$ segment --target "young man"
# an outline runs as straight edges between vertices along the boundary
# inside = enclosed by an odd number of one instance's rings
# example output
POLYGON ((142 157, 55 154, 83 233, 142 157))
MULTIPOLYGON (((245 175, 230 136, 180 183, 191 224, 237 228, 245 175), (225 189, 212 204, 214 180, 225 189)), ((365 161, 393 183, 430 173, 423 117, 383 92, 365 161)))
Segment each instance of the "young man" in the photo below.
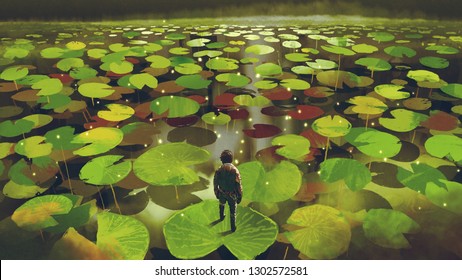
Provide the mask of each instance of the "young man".
POLYGON ((219 201, 220 205, 219 206, 220 220, 223 221, 225 216, 224 212, 226 201, 230 208, 231 218, 230 216, 231 227, 231 231, 234 232, 236 231, 236 212, 237 204, 241 203, 242 196, 242 192, 241 179, 239 171, 232 163, 233 159, 233 155, 231 151, 226 150, 221 153, 220 158, 222 162, 222 166, 215 172, 214 179, 214 191, 216 196, 219 201))

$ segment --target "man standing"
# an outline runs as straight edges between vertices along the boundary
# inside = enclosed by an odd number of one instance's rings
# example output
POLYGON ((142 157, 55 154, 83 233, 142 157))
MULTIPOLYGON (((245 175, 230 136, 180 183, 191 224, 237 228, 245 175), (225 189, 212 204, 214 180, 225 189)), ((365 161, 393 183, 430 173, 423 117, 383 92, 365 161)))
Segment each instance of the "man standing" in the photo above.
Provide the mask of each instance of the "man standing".
POLYGON ((242 192, 241 179, 239 171, 232 163, 233 159, 233 155, 231 151, 226 150, 221 153, 220 158, 222 162, 222 166, 215 172, 214 179, 214 191, 216 196, 219 201, 220 205, 219 206, 220 220, 223 221, 225 217, 224 212, 226 201, 230 208, 230 213, 231 231, 234 232, 236 231, 236 212, 237 204, 241 203, 242 196, 242 192))

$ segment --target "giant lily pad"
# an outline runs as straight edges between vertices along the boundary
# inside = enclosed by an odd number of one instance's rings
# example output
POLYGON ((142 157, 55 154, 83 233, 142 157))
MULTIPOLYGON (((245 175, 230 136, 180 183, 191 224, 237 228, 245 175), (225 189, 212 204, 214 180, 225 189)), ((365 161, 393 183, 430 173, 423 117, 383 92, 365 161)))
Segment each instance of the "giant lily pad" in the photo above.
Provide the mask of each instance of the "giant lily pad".
POLYGON ((123 133, 120 129, 114 128, 103 127, 99 127, 94 129, 81 133, 75 136, 71 142, 71 143, 76 144, 90 144, 72 152, 75 154, 82 156, 90 156, 99 154, 104 153, 110 150, 116 146, 122 141, 123 137, 123 133))
POLYGON ((400 139, 393 135, 370 128, 367 131, 363 128, 360 127, 356 128, 352 128, 350 132, 344 137, 348 142, 356 147, 363 153, 372 157, 383 158, 387 158, 392 157, 396 155, 400 152, 402 144, 401 145, 400 139))
POLYGON ((303 157, 310 153, 310 141, 305 137, 293 134, 285 134, 287 135, 278 136, 272 140, 272 146, 284 146, 276 150, 276 153, 285 157, 289 159, 293 159, 298 160, 303 159, 303 157))
POLYGON ((440 81, 440 77, 437 74, 430 71, 424 70, 412 70, 408 72, 407 77, 408 77, 418 82, 438 82, 440 81))
POLYGON ((439 180, 446 180, 445 175, 441 171, 426 164, 420 163, 422 164, 412 163, 411 166, 413 172, 407 170, 401 167, 398 167, 397 179, 405 186, 409 188, 419 192, 425 194, 427 184, 432 183, 440 187, 440 188, 444 188, 444 184, 439 180))
POLYGON ((7 68, 0 74, 0 79, 6 80, 9 81, 15 81, 20 79, 26 77, 29 72, 28 68, 20 66, 15 66, 7 68))
POLYGON ((326 51, 334 54, 341 55, 350 56, 355 55, 355 52, 349 49, 343 47, 337 46, 329 45, 327 46, 320 46, 326 51))
POLYGON ((189 144, 183 143, 169 143, 152 148, 137 158, 133 165, 133 169, 138 178, 153 185, 187 185, 199 181, 199 178, 195 171, 190 168, 189 166, 201 163, 207 161, 210 156, 209 152, 205 150, 189 144))
POLYGON ((317 133, 323 136, 328 137, 337 137, 344 136, 348 134, 352 126, 350 122, 344 118, 335 114, 334 116, 326 116, 318 119, 314 121, 312 125, 312 129, 317 133))
POLYGON ((218 213, 218 201, 207 200, 200 203, 188 207, 172 215, 164 224, 164 233, 168 248, 175 257, 185 259, 193 259, 202 257, 214 251, 222 245, 224 245, 239 259, 252 259, 266 250, 276 239, 278 231, 276 223, 270 219, 250 208, 246 207, 238 206, 237 211, 238 214, 236 222, 237 230, 234 234, 224 234, 229 228, 229 218, 213 226, 209 226, 219 218, 218 213))
POLYGON ((204 122, 208 124, 217 125, 223 125, 228 123, 231 121, 231 117, 228 115, 220 112, 217 116, 215 113, 216 112, 210 112, 205 114, 201 117, 204 122))
POLYGON ((404 237, 403 233, 415 233, 420 230, 420 226, 412 219, 403 213, 395 210, 387 209, 370 209, 368 212, 364 220, 363 227, 366 237, 376 244, 386 248, 390 248, 397 249, 410 247, 408 240, 404 237))
POLYGON ((144 74, 135 74, 130 76, 129 80, 132 85, 139 89, 141 89, 145 86, 147 86, 151 88, 156 88, 158 83, 156 78, 153 76, 147 73, 142 73, 144 74))
POLYGON ((430 68, 437 69, 443 69, 448 67, 449 66, 449 62, 447 59, 438 57, 427 56, 425 57, 421 57, 419 60, 421 64, 430 68))
POLYGON ((213 70, 222 71, 234 70, 238 68, 238 61, 230 58, 214 57, 216 58, 211 59, 206 62, 206 67, 213 70))
POLYGON ((97 241, 96 243, 99 249, 107 256, 112 259, 123 260, 143 260, 147 252, 149 245, 149 233, 146 227, 143 223, 132 217, 120 215, 108 212, 104 212, 97 215, 98 223, 97 241))
POLYGON ((106 84, 100 83, 96 83, 90 82, 92 83, 86 83, 79 86, 78 90, 80 94, 86 97, 95 98, 101 98, 106 97, 112 94, 115 90, 110 86, 106 84))
POLYGON ((428 116, 408 110, 404 109, 396 109, 390 112, 394 118, 379 118, 379 123, 386 128, 393 131, 400 132, 408 132, 413 130, 419 126, 424 121, 428 119, 428 116))
POLYGON ((45 141, 45 137, 41 136, 33 136, 28 138, 27 138, 20 141, 18 143, 15 147, 15 152, 22 155, 26 156, 29 158, 33 158, 45 156, 49 155, 52 151, 53 145, 49 143, 41 143, 45 141))
POLYGON ((212 81, 205 79, 200 75, 198 74, 195 74, 191 75, 185 75, 180 77, 176 79, 175 83, 183 87, 193 89, 202 89, 206 88, 210 85, 212 81))
POLYGON ((387 42, 391 41, 395 39, 395 36, 392 34, 388 32, 372 32, 367 34, 368 37, 372 37, 373 39, 374 40, 380 42, 387 42))
POLYGON ((159 115, 166 113, 168 113, 168 117, 171 118, 182 117, 194 114, 199 110, 200 106, 196 101, 189 98, 184 97, 172 96, 164 96, 156 99, 152 101, 150 107, 151 111, 159 115))
POLYGON ((260 45, 256 44, 258 45, 253 45, 246 48, 245 51, 247 53, 252 53, 258 55, 262 55, 269 54, 274 52, 274 48, 270 46, 264 45, 260 45))
POLYGON ((91 160, 84 165, 80 171, 80 179, 90 184, 97 185, 105 185, 114 184, 124 179, 130 173, 131 169, 131 161, 124 161, 120 163, 116 164, 115 163, 121 160, 124 156, 112 155, 108 155, 95 158, 91 160))
POLYGON ((45 141, 52 144, 54 149, 58 149, 69 150, 80 148, 83 144, 77 144, 71 143, 71 142, 74 137, 74 133, 75 129, 73 127, 69 126, 64 126, 53 130, 48 131, 44 136, 45 137, 45 141))
POLYGON ((56 226, 58 223, 52 215, 67 214, 72 209, 73 205, 72 200, 65 196, 61 195, 47 195, 34 198, 26 202, 14 211, 12 219, 19 227, 29 231, 33 231, 43 229, 49 227, 56 226))
POLYGON ((462 185, 458 182, 449 181, 445 180, 440 180, 439 183, 443 183, 445 187, 441 188, 436 182, 429 182, 426 187, 426 197, 434 204, 442 208, 462 216, 462 185))
POLYGON ((453 84, 449 84, 445 86, 444 86, 440 89, 445 93, 449 95, 457 98, 462 99, 462 84, 455 83, 453 84))
POLYGON ((385 98, 393 100, 409 98, 410 94, 409 92, 399 91, 404 88, 403 86, 391 84, 385 84, 383 85, 379 85, 374 88, 374 91, 385 98))
POLYGON ((56 67, 61 70, 65 72, 67 72, 73 68, 77 68, 85 66, 84 65, 84 61, 80 58, 63 58, 57 63, 56 67))
POLYGON ((375 71, 387 71, 391 69, 393 67, 386 61, 381 59, 375 58, 371 58, 367 57, 369 58, 361 58, 355 61, 355 64, 359 65, 364 66, 373 73, 375 71))
POLYGON ((13 137, 26 133, 30 132, 34 126, 34 122, 28 120, 20 119, 21 120, 17 120, 14 124, 12 121, 8 120, 1 123, 0 124, 0 136, 7 137, 13 137))
POLYGON ((349 99, 347 102, 355 105, 352 109, 353 112, 361 114, 378 114, 382 113, 388 109, 387 105, 378 99, 373 97, 365 96, 356 96, 354 97, 349 99))
POLYGON ((39 96, 46 96, 53 95, 58 93, 63 89, 63 85, 61 81, 60 80, 56 78, 51 78, 53 79, 47 79, 41 80, 36 83, 32 86, 32 89, 37 89, 41 90, 36 94, 39 96))
POLYGON ((110 110, 108 111, 104 110, 98 111, 98 117, 99 117, 105 120, 115 122, 124 120, 130 118, 135 112, 135 110, 129 106, 121 104, 109 104, 105 106, 110 110))
POLYGON ((50 254, 50 258, 54 260, 104 260, 109 258, 104 254, 101 251, 95 244, 80 234, 73 228, 69 228, 66 232, 53 246, 52 250, 50 254))
POLYGON ((228 86, 235 87, 243 87, 250 83, 251 79, 245 76, 245 75, 230 73, 226 73, 224 74, 220 74, 216 76, 216 80, 220 82, 226 82, 227 87, 228 86))
POLYGON ((454 135, 435 135, 428 139, 425 143, 425 148, 430 155, 434 156, 439 158, 450 157, 457 162, 462 160, 462 139, 454 135))
POLYGON ((345 84, 346 85, 351 88, 358 87, 365 87, 371 85, 374 81, 368 77, 361 76, 357 76, 356 74, 350 72, 344 71, 332 70, 324 71, 316 75, 317 80, 322 84, 343 89, 345 84))
POLYGON ((244 197, 250 200, 260 202, 277 202, 289 199, 297 193, 301 184, 301 174, 296 165, 288 161, 283 161, 274 167, 272 170, 266 171, 261 163, 257 161, 242 163, 238 168, 241 174, 244 197))
POLYGON ((401 58, 405 57, 410 58, 414 57, 417 54, 416 51, 410 48, 402 46, 391 46, 384 49, 384 52, 391 56, 401 58))
POLYGON ((233 98, 233 101, 238 104, 244 106, 251 107, 255 106, 258 107, 262 107, 270 103, 270 100, 267 98, 263 96, 252 97, 249 95, 238 95, 233 98))
POLYGON ((255 71, 256 73, 261 75, 262 76, 276 76, 282 74, 282 69, 279 65, 272 63, 265 63, 255 67, 255 71))
POLYGON ((351 233, 350 226, 339 210, 325 205, 312 205, 296 209, 287 220, 288 226, 295 229, 284 234, 295 248, 305 255, 313 259, 332 259, 337 257, 347 251, 351 237, 351 233))
POLYGON ((343 180, 348 188, 354 191, 357 191, 364 188, 372 179, 370 171, 361 163, 356 160, 352 159, 338 158, 333 158, 322 162, 320 172, 320 179, 328 183, 333 183, 339 180, 343 180))

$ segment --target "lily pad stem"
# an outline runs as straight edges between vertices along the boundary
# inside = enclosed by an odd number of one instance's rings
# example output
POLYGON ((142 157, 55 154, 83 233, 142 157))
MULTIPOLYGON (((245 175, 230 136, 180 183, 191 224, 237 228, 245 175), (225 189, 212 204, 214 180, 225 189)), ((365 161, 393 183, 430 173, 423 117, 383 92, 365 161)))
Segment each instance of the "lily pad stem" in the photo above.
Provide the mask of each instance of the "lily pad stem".
POLYGON ((20 90, 18 88, 18 86, 15 80, 13 80, 15 87, 16 91, 20 90))
POLYGON ((122 213, 116 197, 116 195, 112 184, 109 184, 112 192, 115 204, 117 209, 118 209, 120 215, 121 214, 122 216, 122 213))
POLYGON ((70 189, 71 194, 73 194, 72 185, 71 183, 69 171, 66 159, 65 158, 64 151, 61 145, 61 150, 62 156, 65 166, 67 177, 70 189))
POLYGON ((179 195, 177 186, 175 184, 175 191, 177 203, 181 202, 179 200, 179 195))
POLYGON ((326 148, 324 160, 325 162, 327 159, 328 152, 329 148, 329 141, 330 141, 329 137, 327 137, 326 146, 325 150, 326 148))
POLYGON ((98 191, 99 197, 100 197, 103 210, 105 210, 105 207, 104 200, 101 194, 99 187, 96 187, 98 191))
POLYGON ((367 131, 368 128, 369 114, 366 114, 366 119, 365 130, 367 131))
POLYGON ((289 245, 287 245, 284 255, 283 260, 287 260, 286 259, 288 253, 289 247, 289 245))
POLYGON ((341 65, 341 56, 339 53, 338 57, 339 56, 338 62, 339 60, 338 67, 336 80, 335 87, 335 91, 336 91, 338 86, 339 76, 340 73, 339 73, 341 65))

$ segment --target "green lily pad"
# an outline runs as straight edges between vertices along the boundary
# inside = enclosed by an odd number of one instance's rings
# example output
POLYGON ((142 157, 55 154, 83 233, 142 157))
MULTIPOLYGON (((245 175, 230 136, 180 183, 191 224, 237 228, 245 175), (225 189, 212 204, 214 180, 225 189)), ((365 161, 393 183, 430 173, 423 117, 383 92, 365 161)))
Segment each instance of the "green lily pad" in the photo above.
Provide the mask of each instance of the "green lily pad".
POLYGON ((20 85, 26 85, 30 86, 42 80, 49 79, 49 77, 45 75, 29 75, 16 81, 16 83, 20 85))
POLYGON ((102 83, 98 83, 93 82, 89 83, 86 83, 79 86, 78 90, 80 94, 86 97, 95 98, 103 98, 108 96, 115 92, 115 90, 109 85, 102 83))
POLYGON ((159 51, 163 49, 164 48, 160 45, 155 43, 148 43, 143 46, 143 49, 147 52, 151 53, 159 51))
POLYGON ((238 168, 241 174, 244 198, 258 202, 277 202, 284 201, 294 196, 299 190, 301 183, 301 173, 296 165, 288 161, 283 161, 274 167, 272 170, 266 171, 262 164, 258 160, 241 164, 238 168))
POLYGON ((206 43, 210 42, 210 39, 204 38, 199 38, 191 40, 185 43, 191 47, 203 47, 207 44, 206 43))
POLYGON ((303 45, 300 42, 296 41, 284 41, 282 44, 283 47, 291 49, 297 49, 301 47, 303 45))
POLYGON ((391 69, 392 67, 388 62, 382 59, 376 58, 371 58, 367 57, 369 58, 361 58, 355 61, 355 64, 367 67, 368 70, 373 71, 387 71, 391 69))
POLYGON ((71 143, 71 142, 74 137, 74 133, 75 129, 73 127, 69 126, 63 126, 49 131, 44 135, 45 139, 46 142, 52 144, 54 149, 72 150, 75 149, 82 147, 82 144, 77 144, 71 143))
POLYGON ((17 184, 22 185, 31 186, 35 185, 35 181, 30 178, 30 174, 25 170, 29 169, 30 172, 30 167, 23 158, 21 159, 11 166, 8 172, 8 177, 17 184))
POLYGON ((176 48, 171 48, 169 51, 169 53, 177 55, 185 55, 189 54, 189 49, 181 47, 174 47, 176 48))
POLYGON ((437 69, 443 69, 448 67, 449 66, 449 62, 447 59, 438 57, 426 56, 427 57, 422 57, 418 60, 421 64, 430 68, 437 69))
POLYGON ((55 95, 47 96, 41 96, 37 101, 37 103, 41 103, 44 104, 40 107, 43 109, 49 110, 50 109, 55 109, 60 108, 67 105, 72 102, 72 99, 68 96, 60 94, 53 94, 55 95))
POLYGON ((0 107, 0 118, 10 118, 18 115, 22 113, 25 110, 21 107, 13 106, 2 106, 4 107, 0 107))
POLYGON ((243 87, 249 84, 251 80, 247 77, 244 75, 232 73, 223 73, 225 74, 220 74, 216 76, 216 80, 220 82, 226 82, 226 85, 232 87, 243 87))
POLYGON ((0 136, 7 137, 15 137, 29 132, 33 129, 34 125, 34 122, 22 119, 18 119, 14 124, 12 121, 8 120, 1 123, 0 124, 0 136))
POLYGON ((368 211, 363 223, 363 227, 366 237, 374 243, 383 247, 397 249, 410 247, 408 240, 404 237, 403 233, 415 233, 420 230, 420 226, 412 219, 403 213, 392 209, 372 209, 368 211))
MULTIPOLYGON (((194 53, 193 56, 196 57, 201 57, 208 56, 210 58, 214 58, 219 56, 223 54, 223 52, 222 51, 212 50, 202 50, 204 51, 199 51, 194 53)), ((225 48, 225 52, 227 49, 228 48, 225 48)))
POLYGON ((34 231, 58 225, 58 223, 53 216, 54 215, 67 214, 73 208, 73 201, 64 195, 46 195, 44 196, 40 196, 29 200, 15 210, 11 218, 15 222, 17 226, 28 231, 34 231))
POLYGON ((184 34, 180 33, 170 33, 165 36, 165 39, 172 40, 181 40, 186 39, 186 36, 184 34))
POLYGON ((11 59, 20 59, 24 58, 28 56, 30 52, 29 50, 16 47, 7 47, 3 55, 4 58, 11 59))
POLYGON ((127 61, 122 61, 118 62, 111 62, 109 65, 109 69, 116 74, 124 74, 131 73, 133 70, 133 64, 127 61))
POLYGON ((188 185, 193 183, 199 181, 199 176, 189 166, 205 162, 209 159, 210 155, 208 151, 186 143, 171 143, 158 146, 149 150, 140 156, 134 161, 133 170, 137 177, 144 181, 153 185, 188 185))
POLYGON ((291 68, 291 71, 297 74, 302 75, 315 75, 318 71, 310 67, 301 65, 299 65, 291 68))
POLYGON ((283 79, 282 81, 281 79, 280 85, 284 87, 289 88, 292 90, 305 90, 310 88, 310 84, 307 82, 303 80, 297 79, 283 79))
POLYGON ((260 80, 262 81, 258 81, 253 84, 254 86, 255 87, 259 89, 272 89, 278 86, 278 83, 275 82, 271 80, 260 80))
POLYGON ((88 223, 91 218, 97 213, 98 209, 96 205, 96 200, 90 201, 82 205, 79 205, 83 197, 72 195, 67 194, 66 196, 72 200, 73 196, 75 201, 74 206, 67 214, 61 215, 55 215, 54 218, 58 223, 58 225, 46 228, 45 231, 53 233, 61 233, 66 231, 70 228, 77 228, 84 225, 88 223))
POLYGON ((371 54, 378 51, 378 48, 374 46, 366 44, 360 44, 352 46, 352 50, 356 52, 357 53, 367 54, 371 54))
POLYGON ((310 153, 310 141, 306 138, 302 136, 294 134, 285 134, 287 135, 282 135, 274 138, 271 143, 274 146, 284 146, 277 149, 276 153, 287 158, 296 160, 303 159, 303 157, 310 153))
POLYGON ((202 67, 199 65, 192 63, 184 63, 176 66, 175 67, 175 71, 185 75, 196 74, 202 71, 202 67))
POLYGON ((168 59, 162 56, 158 55, 153 55, 146 57, 146 61, 151 62, 151 67, 154 68, 159 68, 161 69, 169 67, 171 65, 171 61, 168 59))
POLYGON ((407 92, 401 91, 399 91, 405 87, 403 86, 391 84, 385 84, 383 85, 379 85, 374 88, 374 91, 380 95, 388 99, 395 100, 404 99, 410 97, 410 93, 407 92))
POLYGON ((269 54, 274 52, 275 50, 273 47, 265 45, 261 45, 257 44, 258 45, 253 45, 246 48, 245 51, 247 53, 252 53, 256 55, 264 55, 269 54))
POLYGON ((447 54, 445 55, 458 54, 459 52, 459 50, 455 48, 447 46, 437 45, 432 45, 434 46, 429 46, 425 49, 427 50, 434 51, 439 54, 447 54))
POLYGON ((39 96, 46 96, 53 95, 59 93, 63 88, 63 86, 62 81, 56 78, 50 78, 52 79, 47 79, 41 80, 36 83, 32 85, 32 89, 37 89, 41 90, 36 94, 39 96))
POLYGON ((76 68, 73 68, 69 73, 72 78, 80 80, 92 78, 96 77, 98 73, 95 69, 88 67, 80 67, 76 68))
POLYGON ((413 130, 419 126, 421 122, 426 121, 429 117, 426 115, 414 112, 409 110, 403 109, 396 109, 390 112, 394 118, 379 118, 379 123, 386 128, 393 131, 400 132, 408 132, 413 130))
POLYGON ((200 109, 200 105, 196 101, 189 98, 184 97, 172 96, 162 96, 152 101, 150 107, 151 111, 157 114, 157 115, 161 115, 168 112, 168 117, 171 118, 183 117, 194 114, 200 109))
POLYGON ((388 109, 387 105, 378 99, 373 97, 367 96, 355 96, 355 97, 348 99, 347 102, 355 105, 352 109, 353 112, 360 114, 379 114, 384 112, 388 109))
POLYGON ((25 185, 19 184, 13 181, 14 180, 9 180, 5 185, 3 189, 3 194, 7 197, 14 199, 28 199, 37 196, 37 194, 41 194, 45 192, 49 188, 42 188, 36 185, 25 185))
MULTIPOLYGON (((194 59, 191 58, 186 56, 172 56, 174 57, 170 57, 169 60, 171 64, 171 66, 175 67, 182 64, 189 63, 195 63, 194 59)), ((155 68, 157 67, 152 67, 155 68)))
POLYGON ((412 70, 408 72, 407 77, 408 77, 418 82, 439 82, 440 80, 439 76, 435 73, 425 70, 412 70))
POLYGON ((234 70, 239 68, 238 63, 238 61, 234 59, 218 57, 214 57, 216 58, 211 59, 206 62, 206 67, 213 70, 222 71, 234 70))
POLYGON ((217 116, 215 113, 216 112, 211 112, 204 114, 201 118, 205 123, 213 125, 224 125, 230 122, 231 121, 231 117, 228 115, 220 112, 217 116))
POLYGON ((143 73, 141 74, 135 74, 130 76, 129 78, 129 82, 134 86, 139 89, 141 89, 145 86, 147 86, 151 88, 156 88, 158 84, 158 83, 157 79, 153 76, 147 73, 143 73))
POLYGON ((105 110, 98 111, 97 116, 108 121, 117 122, 125 120, 129 118, 134 115, 135 111, 134 109, 129 106, 121 104, 109 104, 105 106, 109 109, 109 111, 105 110))
POLYGON ((408 57, 406 58, 411 58, 415 56, 417 54, 416 51, 408 47, 400 46, 391 46, 384 49, 384 52, 391 56, 401 58, 408 57))
POLYGON ((442 188, 437 184, 433 182, 429 182, 426 187, 426 191, 425 195, 432 203, 442 208, 462 216, 462 184, 456 182, 444 180, 440 180, 439 183, 443 183, 444 187, 442 188))
POLYGON ((316 59, 315 62, 307 62, 307 65, 314 69, 318 69, 325 70, 333 69, 338 67, 338 65, 336 62, 328 60, 320 59, 316 59))
POLYGON ((97 240, 96 244, 98 247, 104 254, 112 259, 121 260, 143 260, 149 247, 149 243, 150 239, 148 230, 144 224, 138 220, 132 217, 106 212, 104 212, 97 215, 98 225, 97 240))
POLYGON ((449 95, 457 98, 462 99, 462 84, 456 83, 452 83, 454 84, 449 84, 440 88, 445 93, 449 95))
POLYGON ((352 72, 344 71, 333 70, 329 70, 318 73, 316 77, 319 82, 326 85, 338 88, 343 89, 344 84, 351 88, 358 87, 367 87, 375 82, 371 78, 362 76, 358 76, 352 72))
POLYGON ((199 74, 196 74, 192 75, 188 75, 182 76, 176 79, 175 82, 178 85, 186 88, 195 89, 203 89, 208 87, 212 81, 208 80, 204 78, 199 74))
POLYGON ((329 38, 325 41, 328 43, 335 46, 345 47, 353 45, 354 43, 351 39, 344 37, 331 37, 333 38, 329 38))
POLYGON ((263 96, 259 96, 253 97, 249 95, 243 94, 245 95, 238 95, 233 98, 233 101, 238 104, 243 106, 252 107, 262 107, 270 103, 270 99, 267 98, 263 96))
POLYGON ((256 73, 261 75, 262 76, 272 76, 281 75, 282 73, 282 69, 279 65, 272 63, 265 63, 255 67, 255 71, 256 73))
POLYGON ((355 52, 349 49, 343 47, 330 45, 325 45, 327 46, 321 46, 321 48, 328 52, 339 55, 351 56, 356 54, 355 52))
POLYGON ((117 146, 123 139, 123 133, 120 129, 114 128, 103 127, 100 127, 81 133, 75 136, 71 142, 71 143, 76 144, 90 144, 72 152, 76 155, 85 156, 91 156, 107 152, 117 146))
POLYGON ((454 135, 436 135, 429 138, 425 143, 425 148, 427 152, 431 155, 439 158, 450 157, 456 162, 462 161, 462 139, 454 135))
POLYGON ((317 133, 323 136, 327 137, 331 137, 331 138, 344 136, 348 134, 352 126, 350 122, 344 118, 338 115, 332 116, 326 116, 315 120, 312 125, 312 129, 317 133))
POLYGON ((369 156, 379 158, 388 158, 392 157, 396 155, 400 152, 402 145, 400 139, 393 135, 388 133, 383 132, 370 128, 366 130, 360 126, 356 128, 352 128, 349 133, 345 136, 345 140, 356 147, 363 153, 369 156))
POLYGON ((83 67, 84 65, 84 61, 80 58, 65 58, 58 61, 58 62, 56 66, 59 69, 65 72, 66 72, 72 69, 72 68, 76 68, 83 67))
POLYGON ((347 251, 351 238, 351 231, 350 226, 339 210, 328 206, 317 204, 296 209, 287 220, 288 226, 294 226, 295 230, 286 232, 285 235, 293 246, 303 254, 312 259, 332 259, 337 257, 347 251))
POLYGON ((45 137, 41 136, 33 136, 19 141, 17 145, 15 147, 15 152, 21 155, 27 156, 29 158, 33 158, 45 156, 49 155, 51 152, 53 147, 52 144, 48 143, 41 143, 45 141, 45 137))
POLYGON ((132 168, 131 161, 124 161, 117 164, 113 164, 119 161, 123 158, 123 156, 115 155, 108 155, 95 158, 86 163, 82 168, 79 175, 80 179, 89 184, 98 185, 107 185, 114 184, 124 179, 130 172, 132 168))
POLYGON ((28 68, 20 66, 15 66, 7 68, 0 74, 0 79, 2 79, 8 81, 14 81, 18 80, 27 76, 29 72, 28 68))
POLYGON ((373 40, 380 42, 387 42, 391 41, 395 39, 395 36, 392 34, 388 32, 372 32, 367 34, 367 37, 372 37, 373 40))
POLYGON ((446 180, 445 175, 441 171, 426 164, 420 163, 421 164, 413 163, 411 165, 412 171, 409 171, 401 167, 398 167, 397 179, 405 186, 409 188, 424 194, 426 193, 426 187, 428 183, 432 183, 440 187, 440 188, 444 188, 446 186, 439 180, 446 180))
POLYGON ((177 258, 186 259, 194 259, 202 257, 214 251, 222 245, 226 246, 238 259, 243 260, 253 259, 264 251, 275 242, 278 231, 277 225, 274 221, 250 208, 238 205, 237 210, 238 215, 236 221, 237 231, 232 234, 222 234, 229 229, 229 218, 211 227, 210 225, 218 218, 218 201, 214 200, 207 200, 202 202, 188 207, 172 215, 164 224, 164 233, 169 251, 177 258))
POLYGON ((40 55, 44 58, 50 59, 61 58, 68 50, 62 48, 54 47, 49 47, 51 48, 46 48, 42 50, 41 49, 40 55))
POLYGON ((89 49, 87 52, 88 57, 95 59, 100 59, 104 57, 108 52, 109 51, 105 49, 101 49, 97 48, 95 49, 89 49))
POLYGON ((353 191, 357 191, 363 189, 366 185, 370 183, 372 178, 371 173, 367 167, 363 164, 358 161, 353 159, 339 158, 333 158, 325 161, 321 163, 320 170, 320 178, 325 182, 329 183, 333 183, 340 180, 344 181, 347 187, 353 191))
POLYGON ((309 55, 304 53, 287 53, 289 54, 285 54, 285 58, 289 61, 296 62, 305 62, 311 60, 309 57, 309 55))

